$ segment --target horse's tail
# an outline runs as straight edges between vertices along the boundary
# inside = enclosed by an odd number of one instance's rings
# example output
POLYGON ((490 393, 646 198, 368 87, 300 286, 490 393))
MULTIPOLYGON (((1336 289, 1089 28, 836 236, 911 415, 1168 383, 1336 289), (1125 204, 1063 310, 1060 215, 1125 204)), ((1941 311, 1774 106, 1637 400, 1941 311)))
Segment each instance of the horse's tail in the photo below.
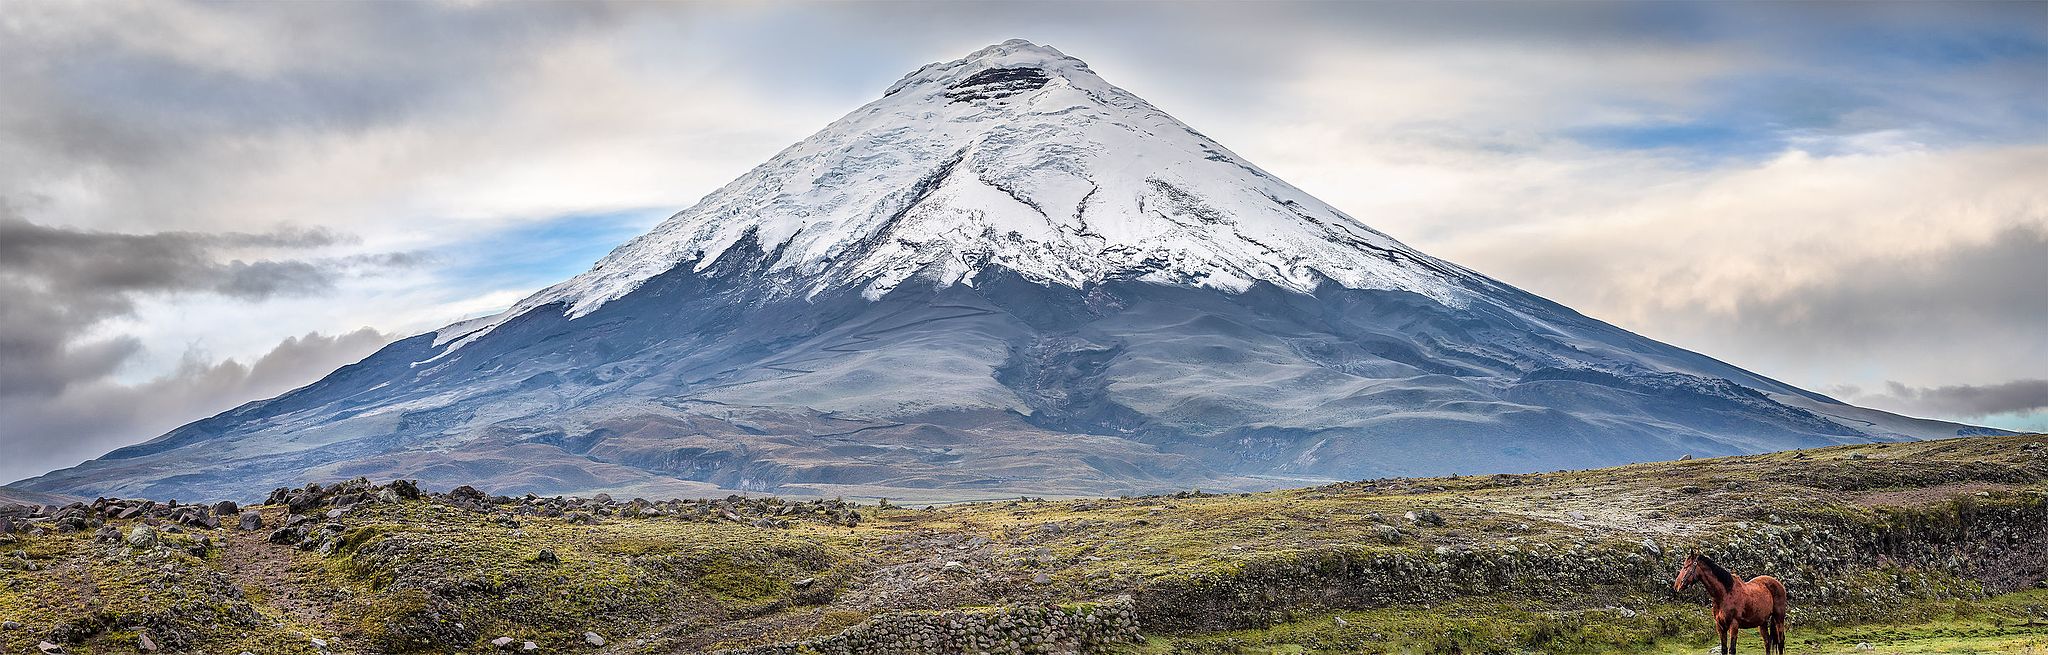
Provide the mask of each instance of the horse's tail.
POLYGON ((1761 576, 1759 580, 1768 590, 1773 600, 1771 612, 1769 617, 1765 649, 1767 655, 1775 648, 1778 653, 1784 653, 1785 643, 1786 621, 1789 608, 1789 592, 1782 582, 1773 577, 1761 576))

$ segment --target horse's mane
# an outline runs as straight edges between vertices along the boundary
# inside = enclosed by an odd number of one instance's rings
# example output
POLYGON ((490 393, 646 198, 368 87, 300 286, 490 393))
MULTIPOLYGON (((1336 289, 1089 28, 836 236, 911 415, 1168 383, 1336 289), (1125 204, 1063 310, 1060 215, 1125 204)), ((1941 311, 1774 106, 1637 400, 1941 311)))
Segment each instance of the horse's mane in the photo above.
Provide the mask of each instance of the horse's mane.
POLYGON ((1735 584, 1735 580, 1731 573, 1719 565, 1703 554, 1698 555, 1698 562, 1704 566, 1721 584, 1725 588, 1734 588, 1735 584))

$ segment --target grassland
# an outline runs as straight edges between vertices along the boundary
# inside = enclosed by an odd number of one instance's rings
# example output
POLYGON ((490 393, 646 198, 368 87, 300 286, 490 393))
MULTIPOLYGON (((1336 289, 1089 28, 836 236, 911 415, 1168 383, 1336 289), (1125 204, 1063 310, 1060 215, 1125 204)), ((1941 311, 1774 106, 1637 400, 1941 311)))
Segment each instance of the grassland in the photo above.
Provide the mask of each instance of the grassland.
POLYGON ((704 652, 798 641, 838 632, 880 617, 984 608, 1107 602, 1133 608, 1144 639, 1085 649, 1129 653, 1701 653, 1711 646, 1702 593, 1669 590, 1677 559, 1690 549, 1710 552, 1742 576, 1770 572, 1793 588, 1793 653, 2048 652, 2048 436, 1869 445, 1541 474, 1363 481, 1269 493, 989 502, 933 508, 749 498, 670 502, 445 495, 403 499, 361 482, 303 494, 296 534, 274 535, 292 513, 285 503, 256 507, 263 530, 178 525, 167 518, 112 519, 88 509, 83 530, 60 530, 50 516, 15 519, 16 532, 0 537, 0 620, 0 653, 33 652, 45 640, 74 653, 136 653, 145 637, 164 652, 297 653, 490 652, 501 635, 544 652, 704 652), (145 521, 159 523, 156 543, 133 545, 126 539, 145 521))

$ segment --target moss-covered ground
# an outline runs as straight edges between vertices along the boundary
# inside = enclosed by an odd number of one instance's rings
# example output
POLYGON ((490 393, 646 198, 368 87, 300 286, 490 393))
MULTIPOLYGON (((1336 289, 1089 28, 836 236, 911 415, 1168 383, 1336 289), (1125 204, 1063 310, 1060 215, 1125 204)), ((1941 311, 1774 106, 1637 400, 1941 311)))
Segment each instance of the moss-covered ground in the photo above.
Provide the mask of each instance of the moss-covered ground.
MULTIPOLYGON (((2048 438, 2040 435, 1856 446, 1542 474, 1375 480, 1255 494, 987 502, 934 508, 861 506, 854 521, 806 520, 771 505, 734 517, 749 500, 708 501, 650 517, 589 502, 552 514, 518 498, 468 507, 442 496, 395 502, 364 502, 304 524, 325 537, 278 545, 266 537, 287 518, 285 506, 262 506, 265 530, 182 528, 151 548, 97 540, 91 530, 0 535, 0 619, 20 624, 0 632, 0 653, 31 652, 45 639, 76 653, 134 653, 145 634, 166 652, 316 653, 315 638, 335 653, 486 652, 496 636, 534 642, 545 652, 701 652, 832 634, 879 614, 1134 597, 1149 638, 1130 653, 1703 653, 1711 644, 1702 594, 1669 591, 1669 561, 1697 547, 1788 579, 1795 603, 1791 653, 2048 652, 2048 592, 2035 588, 2048 567, 2011 559, 2048 548, 2033 542, 2048 506, 2048 438), (1385 592, 1348 588, 1389 561, 1402 577, 1385 592), (584 632, 602 634, 606 647, 587 646, 584 632)), ((138 521, 106 520, 126 536, 138 521)), ((1751 631, 1743 652, 1762 645, 1751 631)))

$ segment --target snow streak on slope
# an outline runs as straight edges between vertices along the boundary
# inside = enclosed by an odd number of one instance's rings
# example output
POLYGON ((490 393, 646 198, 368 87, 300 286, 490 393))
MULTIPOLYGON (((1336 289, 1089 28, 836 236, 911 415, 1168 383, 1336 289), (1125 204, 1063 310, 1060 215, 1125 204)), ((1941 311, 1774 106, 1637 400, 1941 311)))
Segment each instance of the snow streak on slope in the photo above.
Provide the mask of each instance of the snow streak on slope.
POLYGON ((859 288, 872 300, 916 276, 941 285, 967 283, 988 267, 1004 267, 1037 282, 1078 287, 1114 278, 1242 291, 1258 281, 1306 293, 1328 280, 1349 288, 1411 291, 1455 307, 1465 302, 1460 288, 1476 282, 1462 269, 1418 253, 1259 169, 1142 100, 1102 80, 1082 62, 1050 48, 1014 40, 913 72, 872 102, 788 149, 603 259, 592 270, 534 295, 493 320, 443 329, 444 339, 453 339, 549 303, 564 303, 570 316, 580 316, 633 290, 653 276, 690 262, 699 271, 749 235, 771 253, 781 295, 812 295, 832 288, 859 288))

